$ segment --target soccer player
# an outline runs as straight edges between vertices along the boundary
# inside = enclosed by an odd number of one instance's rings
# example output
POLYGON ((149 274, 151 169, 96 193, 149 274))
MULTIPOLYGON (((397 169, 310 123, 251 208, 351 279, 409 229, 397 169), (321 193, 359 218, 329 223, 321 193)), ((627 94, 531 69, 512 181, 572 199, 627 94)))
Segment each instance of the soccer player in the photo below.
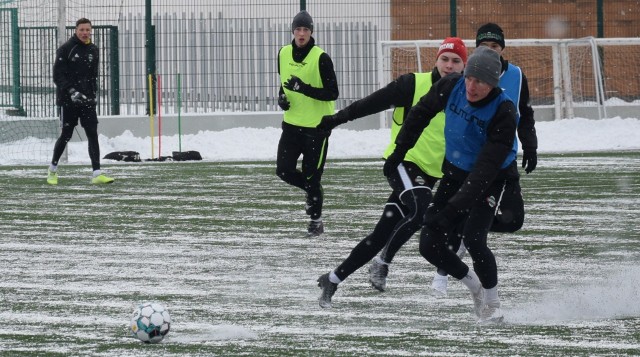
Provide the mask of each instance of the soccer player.
POLYGON ((335 101, 339 95, 336 76, 331 58, 324 50, 317 46, 312 36, 314 25, 312 18, 306 11, 301 11, 293 19, 291 29, 294 37, 291 43, 281 48, 278 54, 278 71, 280 75, 279 106, 285 111, 282 126, 282 133, 278 145, 276 174, 286 183, 304 190, 306 194, 305 210, 310 217, 308 232, 310 236, 318 236, 324 232, 324 225, 322 220, 323 192, 321 182, 328 146, 328 134, 316 128, 322 117, 335 112, 335 101), (302 170, 297 169, 297 161, 302 154, 302 170))
POLYGON ((101 173, 100 164, 100 153, 97 130, 98 124, 96 105, 97 84, 99 67, 99 54, 98 47, 92 43, 91 38, 92 25, 90 20, 83 18, 76 21, 75 33, 69 40, 57 49, 55 61, 53 67, 53 80, 57 88, 56 99, 60 115, 61 133, 55 144, 52 159, 48 171, 47 184, 58 185, 58 177, 57 170, 59 160, 73 134, 74 128, 80 123, 84 129, 88 142, 88 149, 93 171, 93 176, 91 180, 92 184, 104 184, 111 183, 115 180, 101 173))
MULTIPOLYGON (((478 28, 476 38, 476 47, 485 46, 500 54, 501 66, 501 73, 499 85, 514 102, 520 118, 518 123, 517 134, 522 146, 523 153, 522 166, 527 174, 531 173, 537 167, 537 137, 535 127, 534 112, 530 104, 528 81, 522 70, 517 66, 505 60, 502 56, 505 46, 505 38, 502 28, 494 23, 486 23, 478 28)), ((523 225, 525 216, 524 205, 519 178, 517 176, 507 181, 504 192, 500 197, 494 221, 490 230, 494 232, 507 232, 512 233, 518 231, 523 225)), ((435 274, 431 285, 433 289, 443 295, 447 295, 447 276, 442 270, 435 274)), ((460 235, 451 235, 449 244, 454 249, 460 246, 460 235)), ((464 244, 458 252, 460 256, 464 253, 464 244)), ((514 146, 516 150, 518 143, 516 139, 514 146)))
POLYGON ((384 164, 385 176, 399 170, 406 153, 414 146, 423 130, 441 110, 445 110, 445 159, 443 165, 443 176, 425 217, 425 223, 420 236, 420 253, 429 262, 465 284, 471 292, 474 303, 474 310, 480 322, 501 322, 502 318, 497 287, 498 276, 495 256, 487 244, 488 230, 493 223, 498 200, 508 181, 518 176, 514 143, 518 118, 515 104, 499 86, 501 66, 499 53, 481 45, 470 56, 463 75, 451 75, 442 79, 411 109, 401 130, 396 139, 396 148, 384 164), (458 224, 463 221, 462 237, 473 262, 473 271, 448 247, 448 236, 454 233, 458 224))
MULTIPOLYGON (((387 266, 397 251, 421 226, 426 209, 432 197, 431 191, 434 185, 442 176, 442 165, 444 157, 444 112, 437 114, 430 125, 422 134, 413 148, 407 151, 402 163, 397 169, 390 172, 387 178, 392 190, 378 222, 372 233, 367 236, 354 248, 350 254, 335 270, 321 276, 318 280, 319 285, 323 290, 319 300, 320 306, 326 308, 331 306, 331 298, 338 284, 373 258, 382 250, 380 257, 375 259, 370 270, 372 286, 381 291, 385 289, 387 266), (384 276, 378 272, 384 271, 384 276)), ((409 109, 436 83, 442 78, 454 73, 460 74, 463 70, 467 59, 467 50, 462 40, 456 37, 444 39, 436 55, 435 67, 429 73, 411 73, 402 75, 383 88, 362 99, 355 102, 334 115, 324 117, 317 128, 328 131, 340 124, 394 107, 391 141, 384 154, 385 159, 395 150, 394 141, 404 122, 409 109)))

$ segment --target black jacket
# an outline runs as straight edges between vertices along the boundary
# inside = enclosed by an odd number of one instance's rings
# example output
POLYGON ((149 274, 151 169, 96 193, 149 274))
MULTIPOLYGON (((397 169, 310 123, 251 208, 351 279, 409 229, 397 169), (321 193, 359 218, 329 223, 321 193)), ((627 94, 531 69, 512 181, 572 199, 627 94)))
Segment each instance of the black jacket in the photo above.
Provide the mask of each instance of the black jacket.
POLYGON ((56 58, 53 67, 53 81, 57 87, 56 98, 56 104, 60 106, 66 106, 72 104, 70 97, 69 91, 72 87, 77 91, 85 95, 94 105, 97 92, 97 86, 99 67, 99 51, 97 46, 92 43, 86 44, 81 41, 75 34, 70 39, 57 49, 56 54, 56 58))
MULTIPOLYGON (((465 209, 497 179, 505 179, 518 176, 517 168, 514 160, 511 165, 503 169, 500 168, 512 148, 516 130, 516 112, 515 105, 510 100, 501 104, 487 128, 487 141, 484 145, 471 172, 464 171, 451 164, 445 159, 443 166, 443 174, 456 181, 464 183, 460 190, 449 202, 459 209, 465 209)), ((422 97, 416 105, 409 112, 395 142, 397 152, 406 152, 415 145, 423 130, 435 115, 444 109, 456 83, 463 74, 453 73, 441 79, 433 85, 428 93, 422 97)), ((469 105, 480 106, 486 105, 503 91, 497 86, 489 94, 486 98, 469 105)))

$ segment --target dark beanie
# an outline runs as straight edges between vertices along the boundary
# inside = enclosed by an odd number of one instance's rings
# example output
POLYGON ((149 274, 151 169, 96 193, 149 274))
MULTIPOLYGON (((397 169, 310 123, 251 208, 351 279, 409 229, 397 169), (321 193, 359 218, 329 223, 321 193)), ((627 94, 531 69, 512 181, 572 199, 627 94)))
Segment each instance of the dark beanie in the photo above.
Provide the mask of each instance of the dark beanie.
POLYGON ((492 41, 498 43, 504 50, 505 46, 505 41, 504 34, 502 28, 498 25, 494 23, 488 23, 483 25, 477 30, 476 41, 476 48, 483 42, 488 41, 492 41))
POLYGON ((485 46, 481 46, 476 48, 468 59, 464 72, 464 77, 472 76, 494 87, 498 85, 500 78, 501 70, 502 64, 501 66, 500 56, 497 52, 485 46))
POLYGON ((311 16, 307 11, 303 10, 302 10, 295 16, 292 22, 291 29, 292 33, 296 28, 300 27, 304 27, 310 29, 312 33, 313 31, 313 20, 311 16))

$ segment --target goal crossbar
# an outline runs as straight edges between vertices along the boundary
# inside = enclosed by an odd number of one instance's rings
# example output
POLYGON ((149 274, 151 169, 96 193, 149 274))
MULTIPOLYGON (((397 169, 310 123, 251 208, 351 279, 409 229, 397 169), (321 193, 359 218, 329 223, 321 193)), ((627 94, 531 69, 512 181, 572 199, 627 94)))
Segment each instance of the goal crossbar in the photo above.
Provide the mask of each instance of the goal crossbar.
MULTIPOLYGON (((608 117, 606 101, 616 94, 627 100, 640 99, 638 65, 634 66, 624 62, 626 58, 619 58, 616 52, 621 52, 615 46, 627 46, 635 51, 640 50, 640 38, 601 38, 586 37, 577 39, 520 39, 506 40, 504 58, 521 67, 529 82, 532 105, 542 107, 552 107, 555 119, 576 117, 576 108, 597 108, 598 118, 608 117), (620 76, 615 74, 612 69, 623 65, 630 73, 620 76)), ((428 72, 435 65, 435 55, 442 40, 410 40, 408 41, 379 41, 377 70, 380 88, 384 86, 399 75, 412 72, 428 72)), ((475 40, 463 40, 471 54, 475 46, 475 40)), ((381 115, 381 124, 386 120, 381 115)))

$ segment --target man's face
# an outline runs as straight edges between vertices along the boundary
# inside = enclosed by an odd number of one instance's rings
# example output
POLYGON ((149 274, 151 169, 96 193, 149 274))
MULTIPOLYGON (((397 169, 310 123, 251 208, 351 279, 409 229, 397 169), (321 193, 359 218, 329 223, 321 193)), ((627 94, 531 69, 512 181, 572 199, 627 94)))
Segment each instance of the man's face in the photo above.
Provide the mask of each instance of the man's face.
POLYGON ((76 36, 84 43, 89 43, 91 38, 91 25, 88 23, 82 23, 84 24, 80 24, 76 27, 75 32, 76 36))
POLYGON ((486 98, 493 88, 492 86, 485 82, 480 80, 473 76, 465 76, 466 97, 469 102, 476 102, 486 98))
POLYGON ((309 42, 311 37, 312 32, 309 28, 303 27, 296 27, 293 32, 295 40, 296 45, 301 48, 306 46, 309 42))
POLYGON ((449 74, 454 73, 461 73, 464 69, 464 64, 460 56, 452 52, 443 52, 437 59, 436 63, 436 67, 441 77, 444 77, 449 74))
POLYGON ((491 41, 484 41, 480 43, 479 46, 484 46, 489 48, 493 50, 499 54, 502 55, 503 50, 504 50, 497 42, 491 41))

